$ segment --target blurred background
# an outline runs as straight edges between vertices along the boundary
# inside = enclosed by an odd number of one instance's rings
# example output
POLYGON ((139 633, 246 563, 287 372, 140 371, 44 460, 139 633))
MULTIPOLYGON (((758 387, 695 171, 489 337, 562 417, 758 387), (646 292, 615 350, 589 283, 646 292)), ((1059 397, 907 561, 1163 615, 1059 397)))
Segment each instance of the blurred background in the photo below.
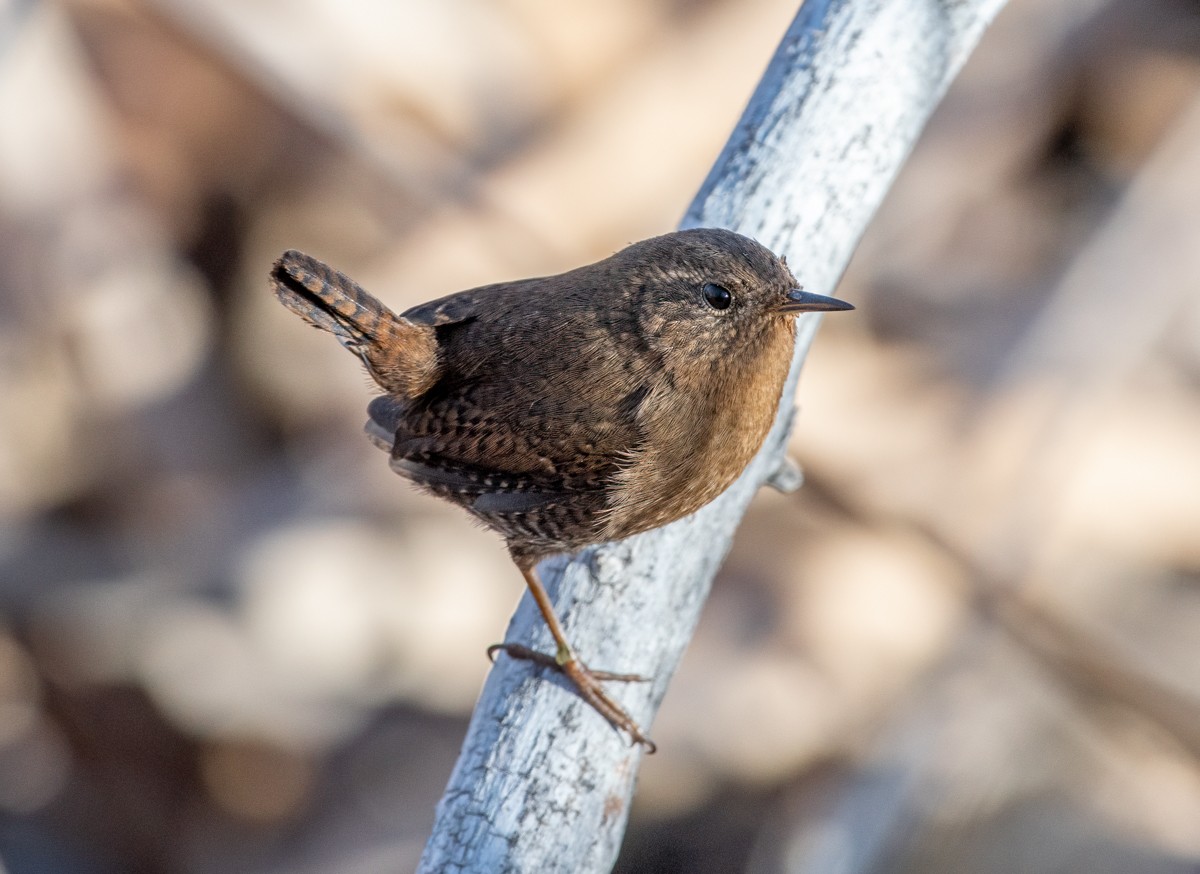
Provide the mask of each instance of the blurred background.
MULTIPOLYGON (((395 872, 415 866, 487 666, 483 647, 499 639, 523 587, 497 539, 395 477, 360 432, 371 387, 354 359, 270 298, 265 273, 283 248, 301 247, 347 271, 397 309, 475 284, 567 269, 674 226, 712 163, 795 10, 795 0, 359 0, 0 0, 0 872, 395 872)), ((762 494, 746 520, 653 732, 661 752, 645 761, 620 872, 1197 872, 1200 867, 1200 5, 1192 0, 1013 0, 985 37, 897 182, 837 292, 860 310, 824 324, 801 381, 794 449, 808 481, 797 495, 762 494)))

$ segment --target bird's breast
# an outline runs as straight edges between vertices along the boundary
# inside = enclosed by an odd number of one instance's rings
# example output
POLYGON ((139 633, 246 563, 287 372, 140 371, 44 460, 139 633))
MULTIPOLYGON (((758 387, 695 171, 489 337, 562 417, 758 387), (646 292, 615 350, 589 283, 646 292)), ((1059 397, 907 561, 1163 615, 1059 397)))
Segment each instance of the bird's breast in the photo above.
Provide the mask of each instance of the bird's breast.
POLYGON ((792 355, 791 336, 761 348, 757 356, 723 372, 718 370, 706 374, 696 370, 694 379, 680 378, 659 381, 644 399, 638 417, 646 438, 615 477, 609 496, 606 537, 616 539, 654 528, 691 514, 718 496, 737 478, 761 446, 774 421, 792 355))

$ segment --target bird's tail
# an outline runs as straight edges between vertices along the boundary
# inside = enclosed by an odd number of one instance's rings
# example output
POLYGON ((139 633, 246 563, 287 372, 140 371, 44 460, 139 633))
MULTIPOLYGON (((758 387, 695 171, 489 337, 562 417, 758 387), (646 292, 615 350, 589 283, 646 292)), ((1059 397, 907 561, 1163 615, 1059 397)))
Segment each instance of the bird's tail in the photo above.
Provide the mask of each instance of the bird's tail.
POLYGON ((332 333, 343 346, 361 358, 373 378, 387 391, 409 398, 419 395, 432 385, 437 373, 436 339, 433 331, 399 316, 346 275, 313 257, 295 250, 289 250, 278 259, 270 273, 271 288, 280 302, 314 326, 332 333))

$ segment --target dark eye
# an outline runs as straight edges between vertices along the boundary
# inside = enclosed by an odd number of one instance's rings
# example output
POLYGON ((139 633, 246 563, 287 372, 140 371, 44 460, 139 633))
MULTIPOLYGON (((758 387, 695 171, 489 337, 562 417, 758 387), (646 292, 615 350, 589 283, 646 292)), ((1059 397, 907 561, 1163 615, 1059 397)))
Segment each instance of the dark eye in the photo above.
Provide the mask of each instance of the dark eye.
POLYGON ((731 293, 725 288, 717 284, 709 283, 704 285, 703 290, 703 295, 707 303, 716 310, 725 310, 731 305, 732 299, 731 293))

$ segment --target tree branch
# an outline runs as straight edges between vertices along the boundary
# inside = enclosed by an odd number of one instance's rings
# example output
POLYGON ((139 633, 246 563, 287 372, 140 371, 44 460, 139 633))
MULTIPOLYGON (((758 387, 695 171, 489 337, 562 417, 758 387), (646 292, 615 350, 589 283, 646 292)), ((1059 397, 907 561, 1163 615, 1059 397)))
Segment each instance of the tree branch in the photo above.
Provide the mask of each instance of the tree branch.
MULTIPOLYGON (((722 226, 741 231, 786 256, 796 275, 812 289, 831 293, 866 226, 938 101, 1003 0, 807 0, 786 34, 733 134, 685 216, 682 227, 722 226)), ((500 657, 485 685, 419 868, 423 872, 597 872, 610 870, 618 854, 641 754, 558 680, 527 663, 500 657)), ((799 321, 797 350, 777 421, 762 450, 728 492, 696 514, 660 530, 543 563, 539 569, 577 652, 593 667, 651 675, 651 682, 614 688, 614 693, 643 726, 650 724, 690 636, 737 524, 757 489, 780 469, 793 411, 792 399, 800 366, 820 320, 808 314, 799 321)), ((523 598, 505 638, 550 652, 554 648, 530 597, 523 598)))

